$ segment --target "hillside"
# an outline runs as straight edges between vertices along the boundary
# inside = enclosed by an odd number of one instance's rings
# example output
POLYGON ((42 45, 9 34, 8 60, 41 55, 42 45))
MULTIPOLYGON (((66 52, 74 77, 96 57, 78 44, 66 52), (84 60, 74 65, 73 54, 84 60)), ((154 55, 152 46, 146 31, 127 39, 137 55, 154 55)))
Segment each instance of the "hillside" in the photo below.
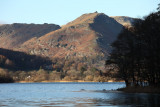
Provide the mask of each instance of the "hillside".
POLYGON ((111 16, 112 19, 113 17, 116 21, 124 26, 133 26, 136 21, 141 20, 137 18, 133 18, 125 16, 111 16))
POLYGON ((43 24, 44 25, 36 24, 18 24, 4 25, 0 26, 0 71, 2 71, 0 75, 5 73, 12 77, 14 81, 22 81, 37 82, 48 80, 55 81, 60 80, 75 81, 79 80, 88 81, 97 81, 95 82, 112 80, 116 81, 116 78, 111 78, 104 66, 106 60, 110 54, 112 50, 111 43, 116 40, 119 34, 127 23, 131 24, 131 21, 125 20, 121 21, 117 21, 113 18, 106 15, 102 13, 88 13, 83 15, 61 27, 57 25, 43 24))
POLYGON ((94 63, 98 61, 105 60, 109 54, 111 50, 111 46, 110 45, 117 37, 121 30, 122 30, 123 26, 113 19, 102 13, 88 13, 90 14, 85 14, 79 17, 73 21, 63 26, 62 27, 62 28, 55 31, 53 31, 39 38, 34 38, 24 43, 18 50, 20 50, 28 53, 31 54, 41 55, 49 57, 52 59, 56 58, 68 60, 75 59, 73 60, 79 59, 85 61, 86 63, 89 62, 93 64, 94 63))
POLYGON ((16 51, 4 49, 2 48, 0 48, 0 68, 5 68, 13 70, 35 70, 40 69, 40 67, 46 68, 43 66, 46 65, 44 66, 51 64, 52 64, 50 60, 46 57, 44 57, 33 55, 29 55, 23 52, 16 51))
POLYGON ((32 38, 36 37, 40 37, 47 33, 51 31, 56 30, 60 28, 60 26, 53 24, 25 24, 15 23, 13 24, 4 24, 0 26, 0 48, 4 48, 11 49, 16 48, 18 47, 26 41, 32 38))
POLYGON ((83 15, 61 27, 57 25, 51 24, 17 24, 17 23, 9 25, 3 24, 5 25, 0 26, 0 48, 13 49, 17 51, 25 52, 29 55, 36 55, 45 57, 49 57, 53 62, 54 64, 61 63, 62 65, 67 61, 77 63, 82 63, 86 65, 103 68, 101 67, 104 66, 104 63, 108 56, 109 56, 112 49, 111 44, 114 40, 115 41, 118 35, 121 31, 123 27, 124 26, 129 25, 133 25, 136 19, 128 17, 119 16, 115 17, 110 17, 102 13, 95 13, 97 12, 93 13, 83 14, 83 15))

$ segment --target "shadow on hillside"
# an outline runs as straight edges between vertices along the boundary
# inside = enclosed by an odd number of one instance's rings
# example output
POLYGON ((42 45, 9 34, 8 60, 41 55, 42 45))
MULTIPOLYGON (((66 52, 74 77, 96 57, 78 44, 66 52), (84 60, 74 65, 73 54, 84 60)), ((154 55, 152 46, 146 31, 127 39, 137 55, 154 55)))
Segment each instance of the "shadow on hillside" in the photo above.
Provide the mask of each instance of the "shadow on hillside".
POLYGON ((45 57, 38 56, 34 55, 30 55, 23 52, 14 51, 0 48, 0 55, 1 55, 5 57, 5 59, 3 62, 1 58, 0 62, 1 60, 0 65, 0 67, 12 70, 27 70, 25 71, 32 70, 37 70, 41 68, 39 67, 45 68, 46 65, 48 65, 52 64, 52 62, 49 58, 45 57))

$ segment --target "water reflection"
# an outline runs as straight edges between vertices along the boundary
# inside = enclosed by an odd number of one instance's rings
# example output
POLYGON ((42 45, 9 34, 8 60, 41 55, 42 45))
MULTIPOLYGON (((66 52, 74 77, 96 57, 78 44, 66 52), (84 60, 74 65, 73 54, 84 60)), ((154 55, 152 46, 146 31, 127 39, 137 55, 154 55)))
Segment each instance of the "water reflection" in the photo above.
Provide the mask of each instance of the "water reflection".
POLYGON ((129 93, 115 93, 111 96, 113 97, 109 99, 93 99, 93 101, 95 104, 96 106, 97 104, 101 106, 102 104, 102 106, 106 105, 104 106, 108 106, 110 105, 119 107, 120 106, 124 107, 125 106, 131 106, 136 107, 134 106, 138 107, 136 106, 141 107, 159 107, 160 105, 160 95, 156 94, 142 94, 136 93, 138 94, 134 93, 136 94, 132 93, 133 94, 129 93))
MULTIPOLYGON (((13 107, 13 105, 19 107, 17 106, 30 107, 34 106, 37 107, 94 107, 98 106, 103 107, 111 106, 120 107, 140 107, 159 107, 160 105, 160 95, 156 94, 134 94, 118 92, 111 91, 103 93, 105 92, 101 91, 106 97, 100 98, 90 98, 92 97, 84 98, 78 98, 80 97, 72 98, 65 98, 57 99, 53 98, 47 99, 39 99, 32 101, 30 99, 30 101, 11 99, 9 99, 3 102, 3 103, 6 102, 7 104, 7 105, 0 103, 0 106, 8 106, 13 107)), ((95 92, 93 93, 93 90, 92 92, 86 91, 86 95, 88 92, 94 94, 95 93, 100 93, 100 90, 99 92, 95 92)), ((80 91, 79 93, 81 93, 80 91)))

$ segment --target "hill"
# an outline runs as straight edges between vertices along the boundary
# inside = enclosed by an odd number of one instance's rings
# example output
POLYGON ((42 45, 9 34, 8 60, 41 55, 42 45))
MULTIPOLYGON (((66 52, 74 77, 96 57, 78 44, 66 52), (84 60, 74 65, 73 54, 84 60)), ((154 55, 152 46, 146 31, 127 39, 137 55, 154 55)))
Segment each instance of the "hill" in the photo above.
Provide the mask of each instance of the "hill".
POLYGON ((0 26, 0 48, 2 48, 11 49, 16 48, 20 46, 26 41, 32 38, 36 37, 40 37, 47 33, 51 31, 56 30, 60 28, 60 26, 53 24, 27 24, 15 23, 13 24, 4 24, 0 26))
MULTIPOLYGON (((110 17, 102 13, 88 13, 83 15, 61 27, 57 25, 43 24, 44 25, 36 24, 18 24, 4 25, 0 26, 0 66, 6 74, 10 74, 14 81, 29 81, 60 80, 72 80, 97 81, 101 81, 116 80, 111 78, 109 74, 104 67, 105 61, 109 56, 112 49, 111 45, 117 38, 117 37, 122 30, 125 25, 129 22, 130 26, 132 21, 125 20, 121 21, 114 20, 117 18, 110 17), (13 72, 8 72, 7 69, 17 70, 13 72), (52 71, 45 71, 42 69, 50 70, 52 71), (28 71, 30 72, 23 72, 28 71)), ((0 75, 5 73, 1 72, 0 75)))
POLYGON ((112 19, 113 17, 116 21, 124 26, 133 26, 136 21, 141 20, 137 18, 133 18, 126 16, 111 16, 112 19))
POLYGON ((84 14, 71 22, 70 22, 65 25, 60 27, 60 26, 52 24, 17 24, 17 23, 9 25, 4 25, 0 26, 0 46, 1 48, 12 49, 23 52, 27 53, 29 55, 36 55, 45 57, 49 57, 53 62, 54 64, 58 64, 64 65, 65 61, 69 61, 69 63, 76 63, 76 66, 78 63, 82 63, 86 65, 97 67, 101 69, 102 69, 102 65, 104 68, 104 63, 108 56, 109 56, 112 49, 111 44, 114 40, 115 41, 118 35, 121 31, 124 26, 129 25, 133 25, 135 19, 133 18, 121 16, 114 17, 110 17, 102 13, 95 13, 97 12, 93 13, 84 14))
POLYGON ((98 61, 105 60, 111 51, 112 48, 111 48, 110 44, 116 39, 118 35, 121 31, 123 27, 123 26, 113 19, 106 15, 102 13, 88 13, 90 14, 85 14, 79 17, 73 21, 63 26, 62 27, 62 28, 55 31, 53 31, 45 35, 38 38, 35 38, 31 39, 23 44, 18 50, 19 50, 32 54, 41 55, 49 57, 52 59, 56 58, 68 60, 74 59, 75 60, 79 59, 84 61, 88 63, 92 63, 92 64, 98 61))

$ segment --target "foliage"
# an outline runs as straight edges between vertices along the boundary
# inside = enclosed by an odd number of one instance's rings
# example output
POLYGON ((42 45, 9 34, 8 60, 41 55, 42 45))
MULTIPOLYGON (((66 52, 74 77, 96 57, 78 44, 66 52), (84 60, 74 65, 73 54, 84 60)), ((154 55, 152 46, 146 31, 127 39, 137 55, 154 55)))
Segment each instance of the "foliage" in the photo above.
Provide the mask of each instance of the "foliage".
POLYGON ((8 71, 1 69, 0 70, 0 83, 7 83, 14 82, 13 78, 11 77, 10 76, 8 72, 8 71))
POLYGON ((117 64, 118 68, 117 77, 122 78, 125 82, 127 87, 128 86, 143 86, 147 85, 152 86, 160 86, 160 13, 158 9, 158 12, 152 13, 146 17, 145 18, 145 19, 136 23, 134 27, 126 28, 121 33, 116 41, 112 44, 113 48, 113 50, 109 59, 107 65, 112 63, 117 64))

